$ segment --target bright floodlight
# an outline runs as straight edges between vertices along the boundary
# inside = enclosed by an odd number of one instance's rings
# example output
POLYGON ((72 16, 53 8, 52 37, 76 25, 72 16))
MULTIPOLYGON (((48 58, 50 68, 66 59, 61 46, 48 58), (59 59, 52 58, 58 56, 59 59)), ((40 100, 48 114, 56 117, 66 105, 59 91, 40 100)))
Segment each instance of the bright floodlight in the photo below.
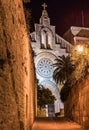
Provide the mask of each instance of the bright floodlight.
POLYGON ((83 46, 81 45, 77 45, 77 51, 81 53, 82 51, 83 53, 83 46))

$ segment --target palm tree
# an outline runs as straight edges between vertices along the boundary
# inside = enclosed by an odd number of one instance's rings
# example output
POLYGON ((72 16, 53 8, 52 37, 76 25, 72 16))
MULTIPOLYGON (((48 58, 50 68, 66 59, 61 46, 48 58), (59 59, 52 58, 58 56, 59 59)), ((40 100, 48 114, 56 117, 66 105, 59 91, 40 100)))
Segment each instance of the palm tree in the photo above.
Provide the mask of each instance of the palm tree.
POLYGON ((71 61, 71 57, 69 55, 67 56, 61 55, 63 56, 58 56, 57 60, 56 58, 56 62, 53 66, 55 67, 53 74, 53 79, 58 83, 59 82, 64 84, 69 78, 69 77, 72 72, 74 67, 73 66, 71 61))
POLYGON ((71 88, 71 79, 70 81, 71 75, 72 73, 75 68, 75 67, 72 63, 71 58, 68 54, 68 56, 61 55, 63 56, 58 56, 57 60, 56 58, 56 63, 54 65, 55 68, 53 74, 53 79, 58 83, 62 83, 63 84, 63 88, 62 86, 60 93, 60 97, 63 102, 65 102, 67 98, 69 95, 71 88))

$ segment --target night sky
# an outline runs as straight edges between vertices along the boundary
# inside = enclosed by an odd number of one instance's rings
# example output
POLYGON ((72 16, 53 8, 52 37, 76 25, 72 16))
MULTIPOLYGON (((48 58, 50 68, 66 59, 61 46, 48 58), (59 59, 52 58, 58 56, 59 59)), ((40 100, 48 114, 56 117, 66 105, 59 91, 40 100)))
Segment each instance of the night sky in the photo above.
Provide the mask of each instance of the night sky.
POLYGON ((31 2, 29 8, 31 8, 32 14, 32 19, 33 23, 39 23, 39 19, 42 13, 42 9, 43 9, 41 5, 45 2, 48 5, 46 9, 47 9, 48 13, 49 16, 51 21, 51 25, 57 26, 56 27, 56 33, 62 36, 70 27, 71 26, 80 26, 89 27, 89 0, 31 0, 31 2))

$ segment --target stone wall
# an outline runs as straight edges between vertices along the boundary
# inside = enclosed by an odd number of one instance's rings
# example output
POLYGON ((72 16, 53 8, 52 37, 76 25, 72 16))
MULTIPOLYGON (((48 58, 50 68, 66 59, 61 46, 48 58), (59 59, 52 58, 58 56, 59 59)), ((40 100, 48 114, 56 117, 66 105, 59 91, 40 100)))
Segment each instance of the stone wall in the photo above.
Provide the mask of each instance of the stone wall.
POLYGON ((35 111, 34 104, 34 70, 31 49, 29 38, 27 34, 26 25, 23 8, 21 0, 0 0, 0 130, 29 130, 34 120, 35 111))
POLYGON ((70 95, 68 99, 65 103, 65 116, 69 117, 70 118, 76 122, 77 122, 85 127, 89 127, 89 76, 88 76, 84 79, 82 79, 84 80, 80 82, 77 86, 73 87, 73 88, 70 95))

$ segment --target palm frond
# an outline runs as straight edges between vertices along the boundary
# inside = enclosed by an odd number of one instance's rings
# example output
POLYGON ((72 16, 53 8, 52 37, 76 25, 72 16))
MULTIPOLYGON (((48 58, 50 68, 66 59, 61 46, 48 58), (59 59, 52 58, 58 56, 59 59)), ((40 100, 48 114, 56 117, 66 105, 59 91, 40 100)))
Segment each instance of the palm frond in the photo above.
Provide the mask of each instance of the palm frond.
POLYGON ((73 70, 72 68, 72 64, 71 59, 69 55, 67 56, 61 55, 63 56, 58 56, 57 60, 56 58, 55 60, 55 64, 52 65, 54 66, 53 79, 58 83, 59 82, 63 82, 67 80, 68 76, 70 75, 73 70))

